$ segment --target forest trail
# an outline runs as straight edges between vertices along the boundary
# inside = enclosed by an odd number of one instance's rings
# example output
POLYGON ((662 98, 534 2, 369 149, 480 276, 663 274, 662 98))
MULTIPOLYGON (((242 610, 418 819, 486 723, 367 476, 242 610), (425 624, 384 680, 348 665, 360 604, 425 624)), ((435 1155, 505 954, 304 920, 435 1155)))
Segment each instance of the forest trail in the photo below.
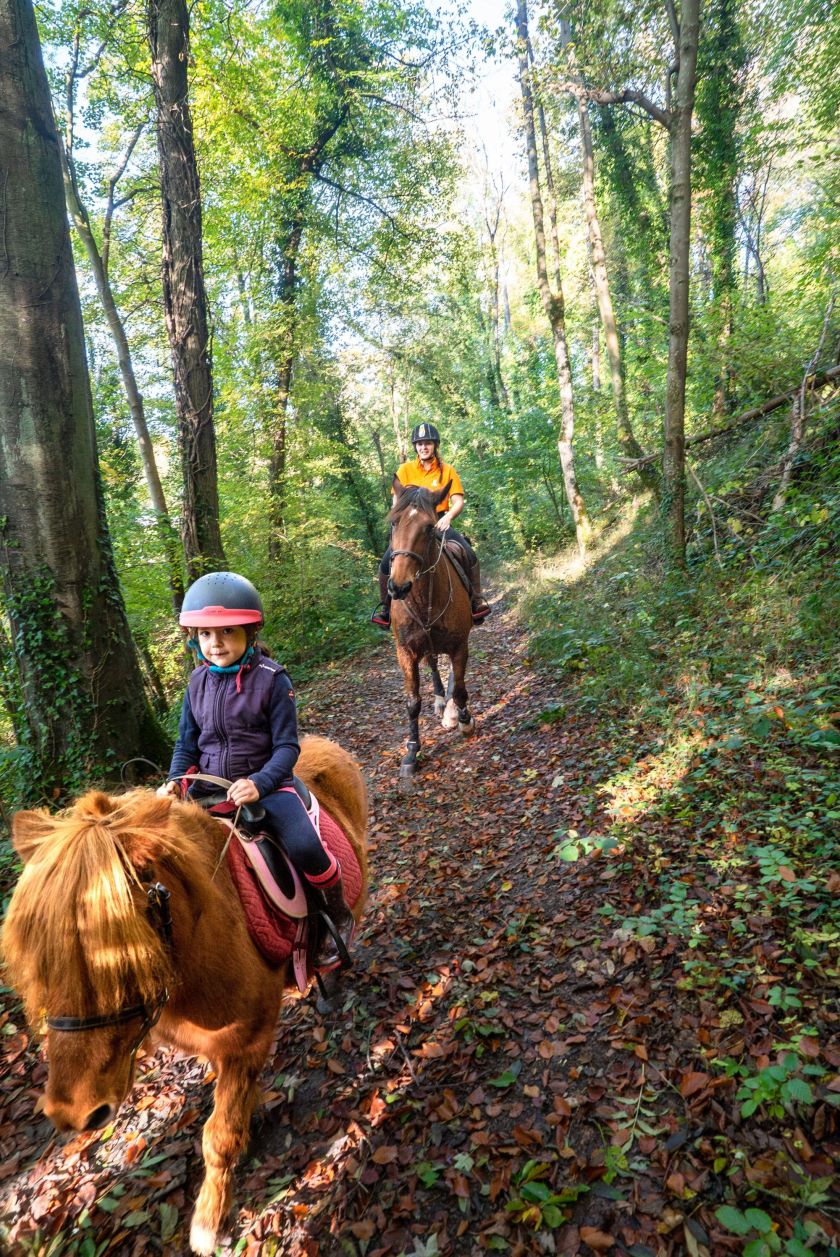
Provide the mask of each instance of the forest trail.
MULTIPOLYGON (((600 785, 617 764, 593 717, 564 713, 556 683, 529 663, 525 633, 499 603, 491 620, 473 634, 468 684, 478 732, 472 740, 444 732, 433 716, 430 682, 424 682, 423 764, 410 795, 397 787, 405 730, 402 684, 390 638, 372 644, 369 653, 328 670, 301 695, 301 728, 333 737, 360 758, 371 787, 371 894, 341 1012, 323 1019, 309 999, 290 998, 281 1017, 276 1053, 264 1077, 265 1099, 236 1179, 235 1207, 224 1253, 380 1256, 512 1252, 695 1254, 730 1252, 731 1237, 710 1231, 722 1192, 718 1161, 724 1131, 767 1160, 783 1148, 784 1136, 741 1130, 732 1113, 733 1079, 711 1075, 702 1045, 714 1041, 721 1055, 744 1030, 742 1013, 730 1018, 680 985, 682 943, 671 935, 634 939, 602 915, 608 899, 632 913, 637 892, 630 866, 597 850, 576 861, 560 857, 565 844, 596 834, 604 815, 600 785)), ((200 1168, 199 1137, 212 1091, 202 1065, 161 1052, 141 1065, 138 1085, 112 1131, 79 1137, 67 1148, 48 1151, 49 1127, 31 1108, 44 1074, 23 1033, 5 1037, 3 1210, 15 1251, 46 1253, 48 1236, 68 1237, 53 1253, 181 1253, 200 1168)), ((751 1054, 769 1051, 771 1037, 753 1026, 751 1054)), ((667 860, 667 836, 659 835, 657 859, 667 860)), ((816 1174, 822 1153, 808 1146, 816 1174)))

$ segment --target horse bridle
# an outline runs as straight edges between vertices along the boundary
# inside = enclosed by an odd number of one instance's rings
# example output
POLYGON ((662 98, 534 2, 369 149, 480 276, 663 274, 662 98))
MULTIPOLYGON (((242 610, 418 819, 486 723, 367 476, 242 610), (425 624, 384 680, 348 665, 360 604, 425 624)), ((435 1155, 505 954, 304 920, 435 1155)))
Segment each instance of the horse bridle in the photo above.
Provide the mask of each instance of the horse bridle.
MULTIPOLYGON (((120 1025, 138 1017, 142 1019, 141 1029, 130 1051, 130 1056, 132 1060, 150 1029, 157 1023, 169 998, 168 990, 164 988, 153 1005, 143 1002, 106 1014, 93 1015, 88 1017, 46 1017, 47 1028, 62 1032, 79 1032, 120 1025)), ((170 892, 163 884, 156 882, 146 889, 147 903, 146 912, 152 926, 169 951, 172 941, 172 920, 169 906, 170 892)))

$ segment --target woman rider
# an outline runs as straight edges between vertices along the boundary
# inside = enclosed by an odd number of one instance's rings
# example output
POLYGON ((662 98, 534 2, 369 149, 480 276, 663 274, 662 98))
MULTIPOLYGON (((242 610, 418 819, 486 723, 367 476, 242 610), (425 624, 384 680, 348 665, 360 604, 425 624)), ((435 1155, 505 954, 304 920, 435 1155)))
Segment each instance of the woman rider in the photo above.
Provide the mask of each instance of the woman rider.
MULTIPOLYGON (((417 455, 416 459, 402 463, 395 474, 402 486, 417 486, 436 491, 451 480, 449 495, 437 506, 438 518, 436 526, 448 541, 454 541, 461 547, 465 557, 467 570, 472 586, 472 616, 474 624, 481 624, 492 612, 482 594, 479 561, 468 540, 450 526, 464 508, 464 493, 457 471, 439 458, 440 435, 436 427, 428 422, 414 426, 411 439, 417 455)), ((391 598, 387 589, 391 560, 390 542, 379 566, 380 603, 371 616, 371 622, 383 629, 391 629, 391 598)), ((393 504, 397 499, 397 493, 393 493, 393 504)))

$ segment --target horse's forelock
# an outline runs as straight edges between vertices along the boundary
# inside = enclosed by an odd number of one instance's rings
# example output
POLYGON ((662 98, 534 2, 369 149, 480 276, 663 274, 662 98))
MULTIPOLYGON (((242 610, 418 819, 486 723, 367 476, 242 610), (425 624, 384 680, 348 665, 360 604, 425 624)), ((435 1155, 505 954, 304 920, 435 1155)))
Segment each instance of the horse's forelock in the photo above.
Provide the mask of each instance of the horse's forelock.
POLYGON ((410 486, 403 490, 393 507, 389 517, 391 523, 397 523, 408 508, 413 507, 433 519, 436 514, 430 491, 421 486, 410 486))

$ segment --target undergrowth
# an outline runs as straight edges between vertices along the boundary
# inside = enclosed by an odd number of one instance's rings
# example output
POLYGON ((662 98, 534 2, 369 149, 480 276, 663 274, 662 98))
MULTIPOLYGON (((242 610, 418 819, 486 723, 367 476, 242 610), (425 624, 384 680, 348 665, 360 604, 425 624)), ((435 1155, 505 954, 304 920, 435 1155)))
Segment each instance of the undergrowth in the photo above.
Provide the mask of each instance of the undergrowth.
POLYGON ((840 572, 834 558, 840 548, 840 466, 836 405, 810 440, 784 508, 773 513, 774 471, 757 472, 747 442, 711 460, 699 471, 704 484, 684 574, 666 577, 661 559, 661 521, 652 503, 635 509, 601 543, 591 564, 572 582, 548 568, 523 599, 523 615, 532 627, 531 654, 562 680, 563 701, 540 715, 545 722, 561 721, 575 713, 594 715, 604 731, 602 772, 593 788, 593 811, 609 840, 624 845, 639 882, 639 913, 614 924, 638 935, 682 935, 697 955, 686 985, 719 984, 721 938, 708 924, 693 882, 698 861, 725 899, 731 982, 740 989, 761 977, 746 948, 759 920, 774 922, 782 981, 764 985, 778 1012, 797 1020, 798 986, 812 970, 817 983, 840 975, 840 921, 835 904, 840 875, 836 835, 840 826, 840 572), (706 949, 716 957, 711 977, 704 977, 702 958, 706 949))

